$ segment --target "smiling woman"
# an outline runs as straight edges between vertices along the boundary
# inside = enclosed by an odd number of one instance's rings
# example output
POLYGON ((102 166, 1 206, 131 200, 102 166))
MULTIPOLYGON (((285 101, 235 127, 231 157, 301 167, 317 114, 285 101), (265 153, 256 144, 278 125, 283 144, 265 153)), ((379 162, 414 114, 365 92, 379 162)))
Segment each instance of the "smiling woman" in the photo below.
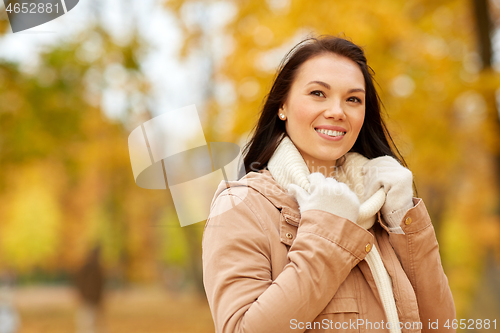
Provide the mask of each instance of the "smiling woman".
POLYGON ((365 85, 363 75, 356 63, 348 58, 331 53, 325 53, 316 56, 304 63, 299 69, 286 100, 279 112, 281 119, 285 121, 286 131, 312 172, 323 169, 331 171, 324 176, 332 176, 337 160, 351 149, 358 136, 364 121, 365 111, 365 85))
POLYGON ((394 145, 380 115, 380 103, 364 53, 357 45, 343 38, 325 36, 305 40, 290 51, 282 62, 271 90, 267 97, 252 138, 244 149, 246 175, 236 182, 221 182, 213 200, 203 237, 204 285, 217 332, 372 332, 425 332, 436 331, 455 331, 449 326, 442 326, 455 318, 454 303, 441 262, 434 230, 422 199, 413 197, 412 185, 413 177, 394 145))

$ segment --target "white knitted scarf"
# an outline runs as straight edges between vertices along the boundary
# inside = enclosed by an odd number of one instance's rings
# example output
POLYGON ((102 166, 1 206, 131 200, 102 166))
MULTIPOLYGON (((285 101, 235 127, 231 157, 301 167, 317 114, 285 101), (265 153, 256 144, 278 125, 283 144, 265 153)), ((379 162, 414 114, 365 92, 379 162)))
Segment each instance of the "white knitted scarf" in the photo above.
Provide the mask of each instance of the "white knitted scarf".
MULTIPOLYGON (((381 189, 364 202, 364 192, 362 168, 365 163, 369 161, 367 158, 357 153, 352 152, 345 155, 345 161, 342 166, 337 168, 333 175, 335 179, 348 185, 353 192, 357 195, 361 205, 358 220, 354 222, 366 229, 370 229, 375 222, 377 213, 385 202, 385 192, 381 189)), ((310 184, 307 177, 310 172, 302 156, 288 136, 285 136, 268 162, 268 168, 272 176, 285 190, 289 184, 295 184, 309 191, 310 184)), ((400 333, 399 324, 399 320, 394 298, 391 279, 385 268, 377 248, 373 245, 371 250, 365 258, 372 273, 387 317, 387 321, 391 323, 390 333, 400 333)))

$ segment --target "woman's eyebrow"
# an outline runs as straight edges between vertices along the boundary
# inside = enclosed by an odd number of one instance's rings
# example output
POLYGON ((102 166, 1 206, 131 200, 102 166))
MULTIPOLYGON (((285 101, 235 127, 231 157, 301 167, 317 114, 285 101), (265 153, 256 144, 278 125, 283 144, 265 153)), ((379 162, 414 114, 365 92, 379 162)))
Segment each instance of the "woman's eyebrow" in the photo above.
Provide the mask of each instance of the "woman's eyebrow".
POLYGON ((347 92, 349 93, 358 92, 365 93, 365 90, 361 88, 355 88, 351 89, 347 92))
POLYGON ((312 81, 310 82, 306 85, 317 84, 321 85, 328 89, 331 89, 330 85, 322 81, 312 81))
MULTIPOLYGON (((331 89, 331 87, 328 83, 321 81, 311 81, 305 86, 313 84, 318 84, 325 87, 325 88, 330 89, 331 89)), ((361 88, 353 88, 349 90, 348 93, 358 92, 365 93, 365 90, 361 88)))

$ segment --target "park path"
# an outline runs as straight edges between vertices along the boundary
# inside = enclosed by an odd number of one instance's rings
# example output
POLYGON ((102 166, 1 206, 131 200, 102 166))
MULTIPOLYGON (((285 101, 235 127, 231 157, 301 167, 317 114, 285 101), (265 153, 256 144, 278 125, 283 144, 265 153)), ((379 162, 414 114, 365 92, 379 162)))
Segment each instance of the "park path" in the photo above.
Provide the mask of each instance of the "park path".
MULTIPOLYGON (((214 328, 210 312, 205 298, 191 294, 184 294, 172 295, 159 286, 142 286, 124 289, 107 291, 104 306, 104 320, 107 333, 214 333, 214 328)), ((34 286, 18 288, 13 291, 14 302, 20 314, 21 326, 18 333, 75 333, 75 315, 78 304, 77 294, 71 287, 63 286, 34 286)))

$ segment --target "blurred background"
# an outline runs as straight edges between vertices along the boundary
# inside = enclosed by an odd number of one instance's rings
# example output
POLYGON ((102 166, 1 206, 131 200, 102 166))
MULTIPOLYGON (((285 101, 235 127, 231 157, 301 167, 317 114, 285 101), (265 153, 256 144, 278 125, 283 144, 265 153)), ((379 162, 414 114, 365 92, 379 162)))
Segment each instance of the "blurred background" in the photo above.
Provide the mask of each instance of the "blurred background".
MULTIPOLYGON (((391 134, 414 174, 418 194, 426 203, 438 236, 443 265, 453 293, 459 319, 496 319, 500 328, 500 0, 380 0, 375 2, 318 0, 241 0, 237 1, 183 0, 160 1, 81 0, 77 7, 60 18, 40 26, 13 34, 2 2, 0 6, 0 332, 214 332, 213 324, 203 290, 201 264, 201 240, 204 222, 181 228, 168 190, 146 190, 135 185, 126 143, 130 131, 158 114, 196 103, 207 142, 233 142, 243 146, 258 118, 259 106, 270 88, 278 63, 292 46, 310 35, 329 34, 347 37, 364 48, 376 78, 391 134)), ((482 328, 469 332, 496 331, 482 328)))

